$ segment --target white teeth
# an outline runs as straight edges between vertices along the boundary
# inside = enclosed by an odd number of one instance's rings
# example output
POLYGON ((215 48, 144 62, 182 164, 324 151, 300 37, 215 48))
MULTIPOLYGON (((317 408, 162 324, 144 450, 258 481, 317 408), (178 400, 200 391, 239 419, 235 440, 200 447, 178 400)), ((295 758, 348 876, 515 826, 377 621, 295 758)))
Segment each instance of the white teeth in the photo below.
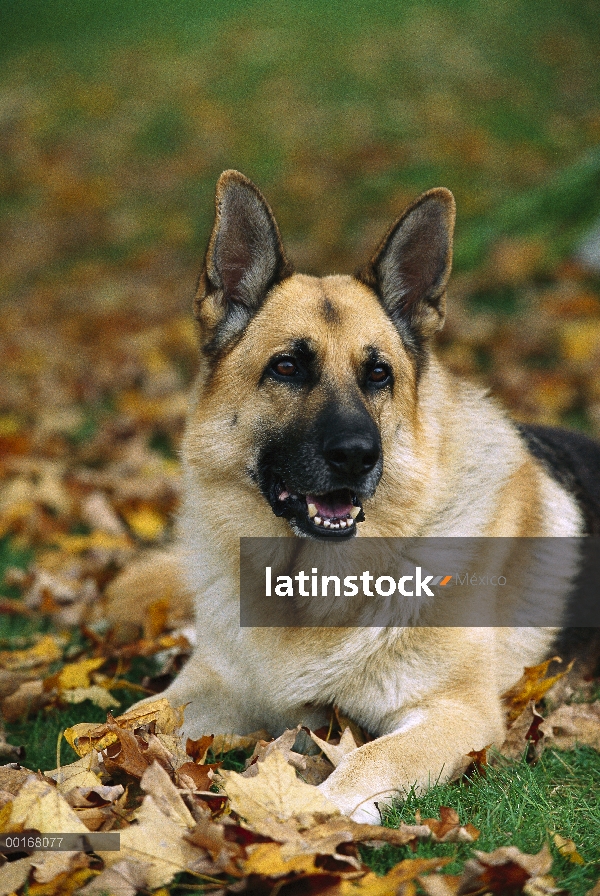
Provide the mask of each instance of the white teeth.
POLYGON ((311 519, 317 515, 317 508, 315 504, 309 503, 308 506, 308 515, 311 519))
POLYGON ((317 516, 314 516, 313 521, 316 525, 321 525, 322 521, 321 517, 317 516))
POLYGON ((347 518, 346 523, 347 527, 350 527, 354 525, 354 520, 351 518, 347 518))
POLYGON ((328 529, 331 525, 331 523, 329 519, 325 519, 323 522, 323 526, 328 529))
POLYGON ((346 528, 346 524, 345 520, 340 520, 339 525, 340 528, 346 528))
POLYGON ((354 505, 350 511, 350 515, 354 521, 360 512, 360 507, 354 507, 354 505))

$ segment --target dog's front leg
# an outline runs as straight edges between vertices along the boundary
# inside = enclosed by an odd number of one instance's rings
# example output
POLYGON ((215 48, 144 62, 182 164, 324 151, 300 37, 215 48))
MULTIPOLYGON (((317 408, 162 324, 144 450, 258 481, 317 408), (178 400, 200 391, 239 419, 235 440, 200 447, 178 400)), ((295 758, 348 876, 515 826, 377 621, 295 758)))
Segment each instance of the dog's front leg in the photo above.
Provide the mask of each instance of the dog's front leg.
POLYGON ((327 780, 319 786, 323 793, 345 813, 358 822, 380 824, 378 805, 384 805, 395 797, 403 798, 413 787, 418 792, 450 777, 462 756, 469 752, 501 740, 504 726, 499 699, 488 694, 487 706, 483 701, 474 706, 457 700, 443 699, 406 711, 398 720, 397 729, 348 753, 327 780))
POLYGON ((154 701, 159 697, 168 699, 172 707, 185 707, 183 733, 187 737, 198 738, 206 734, 245 734, 263 727, 262 718, 257 714, 256 703, 248 699, 243 676, 235 666, 228 663, 225 656, 219 663, 213 655, 206 656, 201 648, 196 649, 180 673, 163 693, 143 699, 132 708, 154 701))

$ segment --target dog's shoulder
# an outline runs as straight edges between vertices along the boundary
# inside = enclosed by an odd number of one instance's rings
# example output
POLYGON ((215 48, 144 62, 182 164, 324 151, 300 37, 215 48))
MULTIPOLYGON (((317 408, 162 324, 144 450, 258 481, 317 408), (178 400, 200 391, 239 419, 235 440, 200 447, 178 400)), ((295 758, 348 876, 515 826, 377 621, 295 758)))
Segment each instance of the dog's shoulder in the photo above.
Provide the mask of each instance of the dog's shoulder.
POLYGON ((577 502, 583 515, 585 524, 585 535, 600 535, 600 444, 582 433, 545 426, 528 424, 517 424, 517 428, 531 454, 538 460, 557 483, 570 493, 577 502))

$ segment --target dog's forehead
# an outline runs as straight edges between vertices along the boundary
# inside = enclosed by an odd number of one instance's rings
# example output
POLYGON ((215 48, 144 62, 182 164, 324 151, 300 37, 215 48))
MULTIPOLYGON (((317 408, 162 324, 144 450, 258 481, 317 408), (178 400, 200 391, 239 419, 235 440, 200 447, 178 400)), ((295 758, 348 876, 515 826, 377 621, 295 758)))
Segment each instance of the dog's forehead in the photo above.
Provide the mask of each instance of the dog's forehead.
POLYGON ((368 288, 351 276, 345 275, 333 275, 321 278, 297 273, 279 284, 272 292, 260 313, 258 323, 264 336, 273 344, 305 335, 318 345, 332 344, 360 351, 366 346, 379 346, 383 351, 397 352, 400 342, 397 331, 383 309, 376 295, 368 288))

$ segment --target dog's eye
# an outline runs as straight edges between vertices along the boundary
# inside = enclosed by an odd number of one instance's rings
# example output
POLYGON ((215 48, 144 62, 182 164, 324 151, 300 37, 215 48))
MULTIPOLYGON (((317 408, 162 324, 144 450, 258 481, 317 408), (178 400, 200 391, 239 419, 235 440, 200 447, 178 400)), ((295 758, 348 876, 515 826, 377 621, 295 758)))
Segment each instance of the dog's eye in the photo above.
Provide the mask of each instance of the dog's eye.
POLYGON ((391 372, 387 365, 383 364, 377 364, 369 370, 367 377, 367 382, 378 385, 384 385, 390 380, 391 372))
POLYGON ((279 376, 284 377, 295 377, 299 372, 298 366, 294 360, 288 357, 284 358, 280 358, 272 362, 271 366, 271 370, 279 376))

